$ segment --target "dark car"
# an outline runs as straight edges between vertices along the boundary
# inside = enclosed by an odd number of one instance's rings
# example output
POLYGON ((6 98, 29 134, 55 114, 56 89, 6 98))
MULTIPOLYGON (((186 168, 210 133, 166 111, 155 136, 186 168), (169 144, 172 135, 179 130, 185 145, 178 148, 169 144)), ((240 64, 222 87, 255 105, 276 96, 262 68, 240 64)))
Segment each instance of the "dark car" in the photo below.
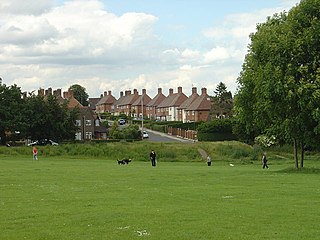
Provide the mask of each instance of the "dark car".
POLYGON ((36 145, 41 146, 50 145, 55 146, 59 145, 59 144, 49 139, 40 139, 28 144, 28 146, 34 146, 36 145))

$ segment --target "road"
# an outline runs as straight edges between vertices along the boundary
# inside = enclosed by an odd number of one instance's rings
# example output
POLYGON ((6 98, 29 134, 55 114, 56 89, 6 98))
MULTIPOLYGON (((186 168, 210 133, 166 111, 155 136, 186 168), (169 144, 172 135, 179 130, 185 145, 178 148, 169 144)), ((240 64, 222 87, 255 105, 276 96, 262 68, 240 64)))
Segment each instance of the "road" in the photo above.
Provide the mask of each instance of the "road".
POLYGON ((150 130, 149 129, 145 129, 146 132, 148 133, 149 137, 148 139, 144 139, 143 141, 161 142, 179 142, 192 143, 192 141, 179 138, 171 136, 167 134, 150 130))

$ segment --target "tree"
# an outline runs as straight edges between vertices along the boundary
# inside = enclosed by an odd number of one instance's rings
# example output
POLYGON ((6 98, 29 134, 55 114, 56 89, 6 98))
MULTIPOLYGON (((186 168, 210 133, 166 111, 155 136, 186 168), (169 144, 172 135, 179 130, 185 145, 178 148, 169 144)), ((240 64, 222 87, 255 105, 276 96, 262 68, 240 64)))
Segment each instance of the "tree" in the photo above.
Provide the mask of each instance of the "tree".
POLYGON ((76 110, 68 110, 65 102, 62 106, 59 104, 55 96, 51 95, 45 98, 44 96, 38 95, 32 95, 26 99, 25 116, 24 118, 26 123, 28 123, 28 127, 26 129, 26 137, 36 140, 37 139, 43 139, 47 138, 56 140, 73 139, 77 128, 74 123, 76 118, 77 113, 76 110))
POLYGON ((238 80, 239 86, 238 93, 235 99, 235 110, 237 117, 238 132, 250 139, 262 133, 276 136, 278 140, 285 142, 293 142, 295 165, 298 169, 298 146, 301 150, 301 158, 300 167, 303 167, 304 151, 307 144, 311 144, 319 139, 320 119, 320 63, 319 59, 320 41, 320 2, 315 0, 302 0, 300 4, 290 10, 288 14, 284 13, 278 14, 268 18, 266 22, 257 26, 257 32, 251 35, 251 44, 238 80))
POLYGON ((217 86, 215 92, 214 90, 215 96, 219 101, 220 102, 221 102, 232 99, 232 95, 230 91, 227 91, 227 89, 226 85, 222 82, 220 82, 217 86))
POLYGON ((4 84, 0 84, 0 141, 1 144, 5 144, 7 140, 7 134, 13 133, 17 131, 21 132, 23 125, 23 118, 22 111, 24 108, 24 102, 20 88, 14 85, 8 87, 4 84))
POLYGON ((73 94, 74 96, 79 102, 80 103, 84 106, 88 106, 89 103, 88 100, 89 95, 86 93, 86 89, 83 87, 77 84, 71 85, 69 89, 73 91, 73 94))

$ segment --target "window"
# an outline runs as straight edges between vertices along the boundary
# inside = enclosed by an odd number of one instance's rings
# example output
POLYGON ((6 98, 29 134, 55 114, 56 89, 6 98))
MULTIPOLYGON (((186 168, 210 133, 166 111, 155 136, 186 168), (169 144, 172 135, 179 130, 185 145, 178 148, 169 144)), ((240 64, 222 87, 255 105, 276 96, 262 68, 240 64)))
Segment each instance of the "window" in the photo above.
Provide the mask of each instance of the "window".
POLYGON ((92 139, 92 132, 86 132, 86 139, 92 139))
POLYGON ((86 120, 86 126, 91 126, 91 120, 86 120))
POLYGON ((82 140, 81 137, 81 132, 77 132, 76 134, 75 132, 75 140, 82 140))
POLYGON ((75 123, 76 126, 81 126, 81 120, 76 120, 75 123))
POLYGON ((100 126, 100 122, 99 119, 96 119, 95 122, 95 126, 100 126))

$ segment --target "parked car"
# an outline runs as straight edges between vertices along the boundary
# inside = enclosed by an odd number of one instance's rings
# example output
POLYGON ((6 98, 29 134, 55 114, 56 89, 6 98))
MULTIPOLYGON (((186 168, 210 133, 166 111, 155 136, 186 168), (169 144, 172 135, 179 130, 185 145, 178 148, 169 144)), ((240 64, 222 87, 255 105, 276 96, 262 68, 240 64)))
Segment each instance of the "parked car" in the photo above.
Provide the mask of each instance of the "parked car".
POLYGON ((50 145, 55 146, 59 145, 58 143, 53 141, 54 140, 46 139, 39 139, 41 140, 37 140, 28 144, 28 146, 33 146, 37 145, 41 146, 50 145))
POLYGON ((143 139, 148 138, 149 138, 149 136, 147 132, 145 131, 143 131, 142 137, 143 139))
POLYGON ((124 125, 126 122, 126 120, 124 119, 119 119, 118 122, 120 125, 124 125))

